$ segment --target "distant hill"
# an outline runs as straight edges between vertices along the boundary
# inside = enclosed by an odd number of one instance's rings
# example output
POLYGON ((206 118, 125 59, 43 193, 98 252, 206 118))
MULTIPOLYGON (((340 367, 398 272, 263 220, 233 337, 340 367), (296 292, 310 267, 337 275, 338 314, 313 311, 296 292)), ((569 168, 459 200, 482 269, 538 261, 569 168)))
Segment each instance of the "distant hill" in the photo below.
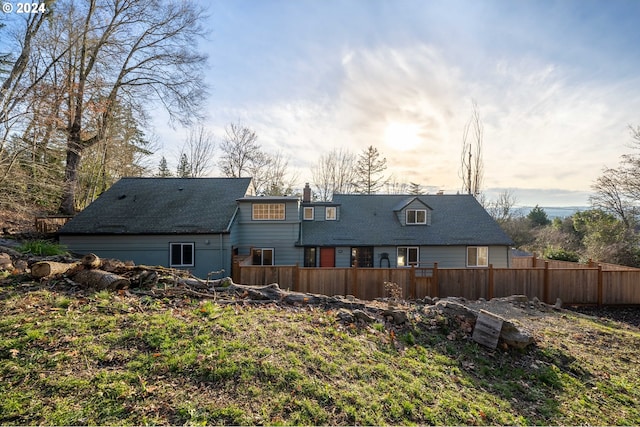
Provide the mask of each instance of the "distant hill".
MULTIPOLYGON (((560 218, 565 218, 570 216, 579 211, 584 211, 592 208, 588 206, 580 206, 558 207, 550 207, 540 206, 546 213, 549 219, 560 218)), ((525 216, 536 206, 523 206, 515 209, 520 214, 525 216)))

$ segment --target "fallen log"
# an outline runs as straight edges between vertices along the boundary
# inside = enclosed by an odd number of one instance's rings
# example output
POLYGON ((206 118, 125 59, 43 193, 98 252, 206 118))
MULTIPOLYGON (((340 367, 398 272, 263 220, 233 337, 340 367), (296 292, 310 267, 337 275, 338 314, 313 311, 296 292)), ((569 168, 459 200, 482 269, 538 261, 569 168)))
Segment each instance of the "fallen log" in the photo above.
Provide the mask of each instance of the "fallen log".
POLYGON ((92 269, 90 270, 83 270, 79 271, 72 276, 74 282, 86 287, 98 290, 117 290, 129 287, 131 281, 121 276, 101 270, 92 269))
POLYGON ((91 253, 84 255, 82 259, 81 260, 81 264, 87 268, 92 269, 96 269, 101 267, 102 261, 98 256, 92 253, 91 253))
POLYGON ((78 267, 79 263, 63 263, 51 261, 42 261, 36 263, 31 266, 31 275, 35 278, 39 279, 55 275, 67 274, 66 273, 78 267))

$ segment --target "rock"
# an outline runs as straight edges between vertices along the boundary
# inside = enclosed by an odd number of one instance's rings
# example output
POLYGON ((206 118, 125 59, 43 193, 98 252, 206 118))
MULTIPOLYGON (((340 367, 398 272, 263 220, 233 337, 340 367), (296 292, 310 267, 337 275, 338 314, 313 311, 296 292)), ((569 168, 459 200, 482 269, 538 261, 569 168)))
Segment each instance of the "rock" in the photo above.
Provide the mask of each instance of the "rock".
POLYGON ((382 314, 389 319, 393 323, 397 325, 402 324, 407 322, 408 320, 407 312, 403 310, 385 310, 382 314))
POLYGON ((352 311, 353 315, 356 319, 361 320, 367 323, 373 323, 376 319, 371 316, 362 310, 357 309, 352 311))
POLYGON ((516 303, 514 302, 526 303, 529 301, 527 296, 525 295, 512 295, 508 297, 507 296, 506 300, 512 302, 516 303))
POLYGON ((28 264, 26 261, 22 260, 17 260, 14 266, 18 273, 25 273, 28 269, 28 264))
POLYGON ((5 270, 10 271, 14 269, 13 264, 10 256, 6 253, 0 253, 0 270, 5 270))
POLYGON ((518 327, 513 323, 509 321, 505 320, 503 323, 501 332, 500 333, 500 339, 506 344, 511 347, 519 349, 523 349, 530 345, 530 344, 534 343, 534 339, 532 335, 527 331, 518 327))
POLYGON ((467 319, 475 321, 477 317, 477 313, 468 307, 461 303, 450 299, 439 300, 435 305, 435 308, 443 312, 444 315, 451 318, 461 317, 467 319))
POLYGON ((338 309, 337 317, 341 322, 345 323, 350 324, 355 322, 355 317, 351 311, 344 309, 340 309, 339 311, 338 309))

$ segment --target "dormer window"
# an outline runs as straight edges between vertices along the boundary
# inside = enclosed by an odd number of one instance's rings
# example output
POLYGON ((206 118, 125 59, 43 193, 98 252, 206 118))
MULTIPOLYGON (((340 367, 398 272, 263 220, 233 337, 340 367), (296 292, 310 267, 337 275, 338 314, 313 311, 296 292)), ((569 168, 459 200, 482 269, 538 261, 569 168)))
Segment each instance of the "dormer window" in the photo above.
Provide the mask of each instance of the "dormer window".
POLYGON ((314 220, 314 207, 304 207, 303 210, 303 219, 306 220, 311 221, 309 220, 314 220))
POLYGON ((427 224, 427 211, 424 209, 406 209, 406 225, 414 225, 427 224))
POLYGON ((333 207, 326 207, 325 214, 326 215, 325 219, 328 221, 334 220, 333 221, 337 220, 337 209, 334 205, 333 207))

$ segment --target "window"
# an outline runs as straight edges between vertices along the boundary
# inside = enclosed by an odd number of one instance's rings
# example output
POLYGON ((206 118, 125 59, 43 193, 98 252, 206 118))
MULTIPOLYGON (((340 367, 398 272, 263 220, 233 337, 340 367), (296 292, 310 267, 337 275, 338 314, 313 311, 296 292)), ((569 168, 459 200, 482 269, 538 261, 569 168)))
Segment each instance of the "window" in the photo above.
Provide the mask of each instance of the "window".
POLYGON ((354 267, 357 260, 357 266, 360 267, 367 268, 374 267, 373 262, 373 247, 351 247, 351 266, 354 267))
POLYGON ((335 207, 326 207, 325 216, 326 214, 326 220, 336 220, 337 218, 337 208, 335 207))
POLYGON ((408 209, 406 211, 406 224, 410 225, 413 224, 427 224, 427 214, 426 210, 408 209))
POLYGON ((170 243, 170 267, 190 267, 194 266, 194 243, 170 243))
POLYGON ((303 210, 303 219, 306 220, 313 220, 314 218, 314 208, 312 207, 304 207, 303 210))
POLYGON ((419 262, 419 247, 398 247, 397 252, 397 266, 400 267, 418 266, 419 262))
POLYGON ((304 250, 304 267, 316 267, 316 248, 314 247, 305 247, 304 250))
POLYGON ((252 265, 273 265, 274 254, 274 250, 271 248, 261 248, 259 249, 253 249, 252 254, 252 265))
POLYGON ((467 267, 488 267, 488 247, 467 247, 467 267))
POLYGON ((257 203, 252 205, 252 220, 285 220, 285 203, 275 203, 271 204, 263 203, 257 203))

